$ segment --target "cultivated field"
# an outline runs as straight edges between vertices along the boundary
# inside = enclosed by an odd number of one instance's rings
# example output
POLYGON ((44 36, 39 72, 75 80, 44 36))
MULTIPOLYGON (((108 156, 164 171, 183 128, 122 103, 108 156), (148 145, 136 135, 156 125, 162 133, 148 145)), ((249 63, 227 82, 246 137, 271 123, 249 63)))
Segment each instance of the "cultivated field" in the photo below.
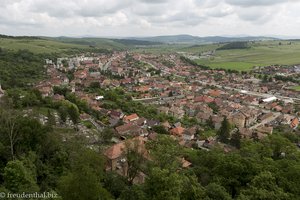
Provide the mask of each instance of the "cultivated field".
MULTIPOLYGON (((264 42, 258 42, 252 43, 250 49, 220 50, 216 51, 215 55, 207 58, 195 60, 200 64, 209 66, 213 68, 223 68, 244 71, 250 70, 253 66, 265 66, 277 64, 282 65, 289 65, 300 64, 300 41, 291 41, 291 45, 289 41, 268 41, 264 42), (281 45, 278 44, 281 42, 281 45)), ((203 48, 199 48, 198 52, 195 48, 191 48, 191 50, 186 51, 193 53, 199 53, 203 52, 203 48)), ((206 45, 205 49, 209 49, 206 45)), ((213 45, 214 48, 216 45, 213 45)))

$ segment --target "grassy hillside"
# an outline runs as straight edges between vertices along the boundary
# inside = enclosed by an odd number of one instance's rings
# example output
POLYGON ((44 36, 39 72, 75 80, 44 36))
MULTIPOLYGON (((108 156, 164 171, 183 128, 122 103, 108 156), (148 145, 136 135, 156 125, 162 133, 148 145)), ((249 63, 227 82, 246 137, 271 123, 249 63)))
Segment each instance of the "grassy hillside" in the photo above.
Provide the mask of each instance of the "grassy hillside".
POLYGON ((44 39, 34 39, 30 38, 26 39, 12 38, 0 38, 0 47, 6 49, 15 50, 26 49, 34 53, 58 53, 65 52, 70 50, 79 49, 88 49, 89 47, 90 46, 76 44, 64 43, 56 41, 44 39))
POLYGON ((110 39, 100 38, 75 38, 63 37, 60 37, 56 38, 46 38, 48 39, 66 44, 70 44, 74 45, 74 44, 78 45, 82 45, 88 47, 95 47, 103 49, 117 49, 119 50, 127 48, 125 47, 127 46, 123 44, 110 39))
MULTIPOLYGON (((298 41, 290 41, 267 41, 263 42, 257 42, 250 44, 250 48, 246 49, 238 49, 222 50, 218 50, 214 56, 207 58, 199 59, 195 61, 200 64, 210 66, 214 68, 223 68, 239 70, 250 70, 254 66, 265 66, 274 64, 287 65, 300 64, 300 42, 298 41)), ((184 49, 188 52, 195 53, 199 53, 203 52, 203 47, 198 48, 184 49)), ((215 45, 211 47, 215 48, 215 45)))
POLYGON ((104 38, 80 38, 58 37, 54 38, 50 37, 21 37, 1 36, 0 34, 0 48, 14 50, 14 51, 24 49, 28 50, 34 53, 48 53, 46 54, 55 53, 77 52, 88 51, 111 50, 118 50, 133 49, 139 46, 147 46, 151 47, 154 45, 158 45, 161 43, 154 42, 135 40, 106 39, 104 38))

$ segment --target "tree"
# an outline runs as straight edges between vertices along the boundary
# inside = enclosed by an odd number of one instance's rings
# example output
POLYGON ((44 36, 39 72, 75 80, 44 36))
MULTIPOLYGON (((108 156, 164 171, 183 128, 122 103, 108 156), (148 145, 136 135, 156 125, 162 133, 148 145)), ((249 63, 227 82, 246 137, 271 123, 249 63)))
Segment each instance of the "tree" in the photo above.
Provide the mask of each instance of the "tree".
MULTIPOLYGON (((106 172, 104 177, 103 184, 103 185, 117 200, 121 194, 125 193, 127 194, 123 196, 127 196, 128 192, 123 192, 126 190, 127 186, 128 180, 124 177, 115 172, 106 172)), ((130 199, 128 198, 120 198, 123 199, 130 199)), ((131 196, 130 194, 129 196, 131 196)))
POLYGON ((50 109, 48 109, 47 114, 47 119, 48 117, 47 124, 50 128, 51 127, 55 125, 56 124, 55 120, 55 116, 51 113, 50 109))
POLYGON ((232 134, 230 142, 232 145, 239 149, 241 146, 241 134, 239 130, 236 131, 236 132, 232 134))
POLYGON ((150 172, 149 176, 146 178, 145 185, 145 191, 148 197, 147 199, 154 200, 167 200, 180 199, 180 194, 182 190, 183 181, 178 173, 174 172, 173 173, 166 169, 153 168, 150 172))
POLYGON ((208 103, 208 105, 213 111, 213 113, 217 114, 219 112, 219 108, 217 104, 214 102, 210 102, 212 103, 208 103))
POLYGON ((111 140, 114 134, 113 130, 110 128, 104 128, 100 134, 100 139, 101 141, 99 142, 103 143, 107 143, 111 142, 111 140))
POLYGON ((20 134, 17 124, 19 116, 13 114, 15 112, 8 110, 9 111, 1 110, 0 115, 0 124, 1 128, 0 129, 0 133, 4 135, 2 136, 7 136, 9 141, 10 151, 11 157, 14 161, 15 157, 15 154, 14 147, 17 141, 20 134))
POLYGON ((207 121, 206 120, 206 124, 210 129, 214 129, 215 125, 214 127, 214 123, 211 115, 207 121))
POLYGON ((165 126, 159 125, 155 125, 157 126, 153 126, 152 129, 154 131, 159 134, 169 134, 169 132, 163 127, 165 126))
POLYGON ((207 186, 206 187, 206 198, 207 196, 206 200, 208 197, 208 200, 230 200, 231 198, 229 194, 227 192, 225 188, 220 185, 215 183, 212 183, 207 186))
POLYGON ((205 194, 205 190, 204 189, 198 181, 196 176, 186 173, 188 174, 182 174, 182 176, 181 176, 183 181, 182 186, 182 190, 180 195, 180 199, 183 200, 189 200, 204 199, 205 194))
POLYGON ((261 173, 254 177, 253 179, 247 188, 242 190, 239 199, 245 199, 254 200, 258 199, 265 200, 274 200, 272 199, 282 200, 291 199, 291 198, 290 194, 284 192, 282 188, 278 187, 276 183, 276 178, 270 173, 272 172, 261 172, 261 173))
POLYGON ((138 174, 138 173, 142 171, 143 165, 144 164, 146 160, 145 157, 147 153, 144 145, 143 141, 142 141, 138 139, 133 139, 125 143, 125 154, 127 167, 127 171, 126 173, 128 180, 129 184, 132 184, 134 179, 138 174))
POLYGON ((225 116, 223 120, 220 128, 218 132, 218 137, 221 142, 228 143, 228 139, 230 136, 230 124, 226 116, 225 116))
POLYGON ((85 199, 93 200, 104 199, 102 200, 111 199, 110 195, 105 189, 101 187, 100 183, 94 173, 89 168, 85 166, 79 171, 77 170, 70 172, 65 176, 64 176, 60 179, 58 187, 59 193, 65 200, 87 200, 85 199))
POLYGON ((166 135, 158 135, 156 140, 150 141, 146 143, 147 148, 150 152, 150 156, 153 160, 152 164, 163 169, 169 169, 170 171, 174 171, 178 170, 179 167, 181 167, 181 163, 179 159, 178 158, 181 154, 181 150, 182 150, 178 143, 172 138, 166 135))
POLYGON ((263 76, 263 80, 261 80, 265 83, 269 82, 268 81, 268 76, 266 74, 263 76))
POLYGON ((122 193, 120 197, 120 200, 147 200, 145 192, 143 191, 143 187, 139 185, 132 185, 132 186, 125 188, 122 193))
POLYGON ((12 192, 35 192, 39 191, 39 189, 36 183, 36 177, 33 177, 29 170, 24 166, 23 162, 22 162, 18 160, 14 160, 7 163, 6 168, 5 166, 3 175, 4 181, 4 186, 12 192))
POLYGON ((67 108, 63 105, 59 107, 58 112, 60 119, 63 123, 65 123, 67 119, 68 113, 68 112, 67 108))
POLYGON ((92 150, 86 149, 84 147, 75 145, 75 149, 77 146, 77 152, 73 152, 75 150, 72 150, 72 153, 70 160, 70 170, 66 174, 66 175, 61 177, 58 184, 58 190, 63 199, 70 200, 78 199, 79 200, 84 200, 88 199, 93 200, 104 199, 102 200, 111 199, 111 196, 108 191, 101 186, 101 181, 103 178, 103 173, 104 163, 102 157, 92 150))
POLYGON ((79 120, 79 114, 80 116, 78 108, 75 104, 70 104, 67 109, 68 109, 68 113, 70 118, 74 124, 77 124, 79 120))

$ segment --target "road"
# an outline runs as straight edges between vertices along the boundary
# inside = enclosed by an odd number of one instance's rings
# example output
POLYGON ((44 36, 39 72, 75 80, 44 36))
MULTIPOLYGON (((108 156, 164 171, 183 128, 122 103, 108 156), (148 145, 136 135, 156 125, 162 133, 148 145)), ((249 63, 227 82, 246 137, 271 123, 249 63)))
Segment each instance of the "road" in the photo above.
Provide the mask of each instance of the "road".
POLYGON ((116 56, 111 58, 110 58, 108 62, 103 66, 103 70, 106 71, 110 66, 112 61, 120 57, 116 56))

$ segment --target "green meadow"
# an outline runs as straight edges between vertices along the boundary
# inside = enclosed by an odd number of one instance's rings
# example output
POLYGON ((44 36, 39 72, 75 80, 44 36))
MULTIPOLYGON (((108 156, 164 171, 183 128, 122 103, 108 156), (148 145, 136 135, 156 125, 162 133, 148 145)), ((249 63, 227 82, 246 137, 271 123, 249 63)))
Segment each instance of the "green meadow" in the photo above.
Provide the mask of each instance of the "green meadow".
POLYGON ((291 88, 291 89, 295 90, 296 91, 300 91, 300 86, 296 86, 291 88))
POLYGON ((0 38, 0 46, 1 48, 15 50, 26 49, 34 53, 58 53, 67 51, 73 49, 86 49, 90 47, 87 47, 89 46, 76 44, 66 43, 51 40, 43 39, 18 39, 4 38, 0 38))
MULTIPOLYGON (((300 64, 300 41, 291 41, 291 45, 289 41, 266 41, 264 42, 256 42, 251 44, 250 48, 246 49, 219 50, 216 51, 215 55, 209 58, 201 59, 196 59, 197 63, 209 66, 213 68, 222 68, 243 71, 251 70, 255 66, 265 66, 278 64, 279 65, 289 65, 300 64), (278 43, 281 42, 281 45, 278 43)), ((198 53, 194 48, 188 52, 194 53, 198 53)), ((200 48, 198 52, 200 53, 204 51, 200 48)))

